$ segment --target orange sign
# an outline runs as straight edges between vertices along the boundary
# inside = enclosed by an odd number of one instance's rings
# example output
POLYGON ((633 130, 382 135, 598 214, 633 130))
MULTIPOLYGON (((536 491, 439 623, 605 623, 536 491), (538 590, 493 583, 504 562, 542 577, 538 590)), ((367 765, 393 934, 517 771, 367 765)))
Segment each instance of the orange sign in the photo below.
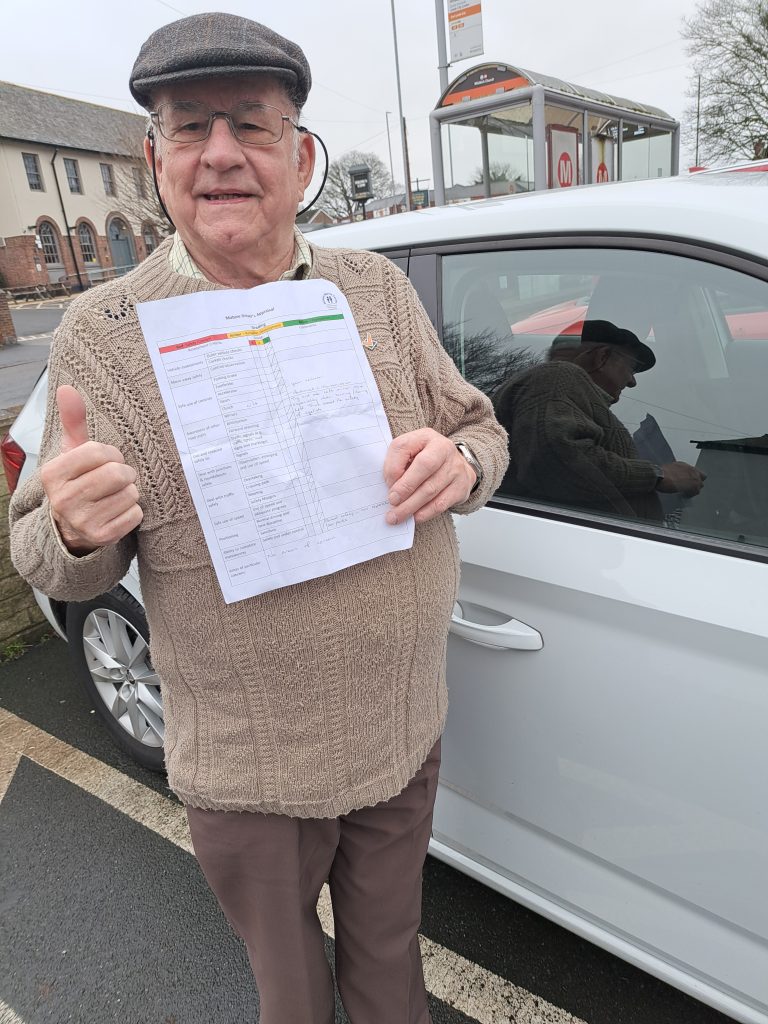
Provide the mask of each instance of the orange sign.
POLYGON ((517 70, 508 65, 486 64, 471 69, 457 78, 448 88, 439 105, 445 107, 486 96, 493 95, 529 86, 532 83, 517 70))
POLYGON ((610 180, 607 166, 605 162, 601 162, 597 169, 596 175, 596 179, 597 183, 605 183, 610 180))
POLYGON ((448 23, 461 19, 467 18, 473 15, 480 14, 481 10, 480 2, 472 5, 468 5, 460 9, 451 11, 448 14, 448 23))

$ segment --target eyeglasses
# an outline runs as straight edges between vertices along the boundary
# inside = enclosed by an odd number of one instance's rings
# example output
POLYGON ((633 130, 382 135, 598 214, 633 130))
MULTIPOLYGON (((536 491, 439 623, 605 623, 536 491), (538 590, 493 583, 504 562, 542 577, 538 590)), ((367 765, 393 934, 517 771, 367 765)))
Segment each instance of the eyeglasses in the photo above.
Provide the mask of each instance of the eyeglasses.
POLYGON ((242 101, 229 111, 212 111, 200 101, 176 101, 161 104, 149 116, 164 138, 174 143, 191 143, 203 141, 209 137, 214 119, 220 117, 224 118, 228 123, 233 135, 242 143, 259 146, 275 144, 281 140, 286 122, 298 129, 298 125, 276 107, 256 102, 242 101))
POLYGON ((645 367, 645 362, 625 351, 621 350, 615 349, 615 354, 623 359, 628 365, 633 374, 637 372, 642 371, 645 367))

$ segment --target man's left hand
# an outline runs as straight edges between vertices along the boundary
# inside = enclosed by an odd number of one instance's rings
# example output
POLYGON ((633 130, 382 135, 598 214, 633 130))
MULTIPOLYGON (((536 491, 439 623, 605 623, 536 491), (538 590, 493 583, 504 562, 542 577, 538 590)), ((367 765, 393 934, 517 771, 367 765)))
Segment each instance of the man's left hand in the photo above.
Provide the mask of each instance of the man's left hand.
POLYGON ((384 479, 390 489, 389 498, 391 507, 386 516, 387 522, 392 525, 402 522, 412 515, 417 523, 428 521, 467 499, 476 481, 476 473, 451 440, 430 428, 422 428, 396 437, 388 449, 384 464, 384 479))

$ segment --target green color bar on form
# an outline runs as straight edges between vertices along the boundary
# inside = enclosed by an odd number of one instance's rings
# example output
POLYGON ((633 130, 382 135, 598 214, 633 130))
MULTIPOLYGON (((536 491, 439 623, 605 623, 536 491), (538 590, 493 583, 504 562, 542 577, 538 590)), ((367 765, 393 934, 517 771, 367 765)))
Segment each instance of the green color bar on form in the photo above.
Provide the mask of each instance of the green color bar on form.
POLYGON ((308 324, 324 321, 339 320, 344 320, 344 314, 330 314, 328 315, 322 315, 304 319, 290 320, 283 321, 283 327, 308 324))

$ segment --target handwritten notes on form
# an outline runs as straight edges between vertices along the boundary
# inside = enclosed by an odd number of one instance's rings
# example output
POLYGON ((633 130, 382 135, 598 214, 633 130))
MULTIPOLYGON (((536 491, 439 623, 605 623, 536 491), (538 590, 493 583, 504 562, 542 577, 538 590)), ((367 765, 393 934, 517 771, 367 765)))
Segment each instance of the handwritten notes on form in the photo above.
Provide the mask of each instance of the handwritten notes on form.
POLYGON ((277 282, 248 290, 208 291, 141 304, 137 311, 185 473, 225 601, 229 603, 326 574, 413 544, 413 519, 393 527, 384 522, 389 500, 381 471, 391 434, 377 387, 347 301, 335 285, 323 280, 277 282))

